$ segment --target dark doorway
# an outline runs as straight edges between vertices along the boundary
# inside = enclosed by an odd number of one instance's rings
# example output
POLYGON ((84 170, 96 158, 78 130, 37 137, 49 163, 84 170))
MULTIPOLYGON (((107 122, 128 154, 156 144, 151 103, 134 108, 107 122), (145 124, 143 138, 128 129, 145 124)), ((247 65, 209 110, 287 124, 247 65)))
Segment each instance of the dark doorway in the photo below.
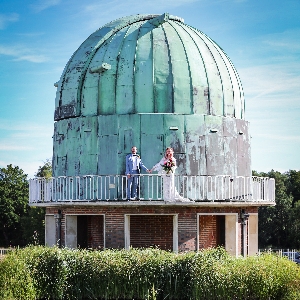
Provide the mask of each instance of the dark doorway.
POLYGON ((216 229, 217 234, 216 239, 217 246, 220 246, 225 247, 225 215, 217 215, 216 218, 216 225, 217 231, 216 229))
POLYGON ((80 248, 87 248, 88 246, 88 216, 83 215, 79 215, 78 217, 77 215, 77 247, 80 248))

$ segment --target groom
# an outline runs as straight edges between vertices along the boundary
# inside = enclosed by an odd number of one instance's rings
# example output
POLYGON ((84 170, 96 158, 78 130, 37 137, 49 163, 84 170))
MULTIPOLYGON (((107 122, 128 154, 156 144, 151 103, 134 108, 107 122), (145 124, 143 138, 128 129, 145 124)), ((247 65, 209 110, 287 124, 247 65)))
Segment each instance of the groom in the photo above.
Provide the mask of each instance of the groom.
POLYGON ((133 146, 132 146, 131 150, 131 154, 126 155, 126 170, 125 174, 126 174, 128 179, 127 186, 127 198, 128 202, 131 199, 137 198, 137 189, 139 182, 139 177, 138 175, 140 174, 141 168, 148 172, 150 172, 144 165, 140 157, 137 153, 137 147, 133 146))

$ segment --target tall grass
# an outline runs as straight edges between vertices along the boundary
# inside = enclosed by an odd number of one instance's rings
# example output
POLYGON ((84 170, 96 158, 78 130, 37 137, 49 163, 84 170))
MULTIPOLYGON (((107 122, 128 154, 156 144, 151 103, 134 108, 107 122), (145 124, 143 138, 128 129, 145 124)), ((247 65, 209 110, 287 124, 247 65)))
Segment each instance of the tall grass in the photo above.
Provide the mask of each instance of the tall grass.
POLYGON ((187 253, 177 254, 156 249, 107 250, 101 251, 75 250, 32 246, 8 254, 0 263, 0 299, 132 299, 181 299, 229 299, 276 299, 284 300, 300 299, 300 268, 292 262, 274 255, 268 254, 257 257, 242 258, 234 258, 226 253, 223 248, 206 250, 195 253, 187 253))

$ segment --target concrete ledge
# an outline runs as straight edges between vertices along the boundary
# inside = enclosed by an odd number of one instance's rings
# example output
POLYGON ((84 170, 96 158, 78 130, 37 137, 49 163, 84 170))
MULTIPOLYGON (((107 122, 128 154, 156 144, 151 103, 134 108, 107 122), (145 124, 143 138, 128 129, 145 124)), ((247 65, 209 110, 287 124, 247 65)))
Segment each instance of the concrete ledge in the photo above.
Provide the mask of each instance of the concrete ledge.
POLYGON ((256 202, 252 201, 245 202, 239 201, 221 201, 215 202, 211 201, 179 202, 165 202, 161 200, 159 201, 105 201, 102 200, 98 201, 68 201, 36 203, 30 203, 29 206, 44 207, 87 207, 85 206, 94 207, 98 206, 103 207, 130 207, 153 206, 172 206, 205 207, 250 207, 271 206, 275 206, 275 202, 265 201, 256 202))

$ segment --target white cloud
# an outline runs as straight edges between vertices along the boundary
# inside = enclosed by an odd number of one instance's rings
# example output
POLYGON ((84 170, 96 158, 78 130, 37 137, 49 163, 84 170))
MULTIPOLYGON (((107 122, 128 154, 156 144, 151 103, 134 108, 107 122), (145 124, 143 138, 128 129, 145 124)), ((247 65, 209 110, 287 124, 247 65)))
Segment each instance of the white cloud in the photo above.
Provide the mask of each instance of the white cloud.
POLYGON ((38 148, 46 142, 51 139, 53 132, 53 127, 30 122, 21 122, 15 121, 12 123, 6 119, 0 119, 0 150, 11 150, 16 151, 36 149, 38 148), (39 141, 38 143, 34 141, 39 141))
POLYGON ((260 37, 261 43, 270 49, 270 50, 275 51, 285 51, 286 53, 290 53, 299 52, 300 48, 300 28, 292 28, 294 29, 287 30, 282 32, 270 34, 260 37))
POLYGON ((265 35, 256 38, 243 45, 243 58, 248 54, 248 59, 243 61, 244 65, 238 69, 245 93, 246 103, 246 120, 250 120, 250 128, 252 149, 253 169, 261 171, 267 171, 273 169, 281 171, 286 171, 289 169, 298 169, 300 165, 300 156, 297 154, 300 147, 300 135, 299 131, 300 125, 300 64, 299 60, 300 40, 300 29, 294 29, 287 31, 265 35))
POLYGON ((49 8, 56 5, 60 4, 61 0, 38 0, 35 4, 31 5, 31 6, 35 12, 40 12, 49 8))
POLYGON ((34 176, 37 172, 40 166, 43 166, 46 161, 46 159, 41 159, 37 160, 28 162, 20 162, 19 166, 24 172, 24 173, 28 175, 27 179, 28 178, 32 178, 36 177, 34 176))
MULTIPOLYGON (((18 152, 18 151, 22 152, 25 151, 40 150, 42 149, 44 145, 49 143, 49 141, 52 142, 52 138, 51 140, 52 135, 50 132, 46 133, 30 131, 31 132, 19 133, 13 133, 9 132, 7 136, 3 138, 0 137, 0 151, 14 151, 18 152)), ((20 153, 21 158, 23 154, 24 153, 20 153)))
POLYGON ((40 63, 44 62, 48 60, 44 55, 20 55, 14 60, 19 61, 27 61, 36 63, 40 63))
POLYGON ((251 63, 268 65, 273 64, 287 64, 291 65, 297 61, 299 65, 300 38, 300 28, 291 29, 279 32, 257 36, 251 39, 247 39, 240 44, 238 50, 239 55, 242 55, 243 63, 251 63))
POLYGON ((34 178, 34 176, 37 172, 39 167, 42 166, 43 166, 47 159, 51 159, 51 157, 45 158, 38 158, 34 160, 30 160, 30 162, 26 162, 25 160, 17 158, 14 162, 1 160, 0 163, 0 168, 6 168, 8 164, 9 166, 11 163, 13 167, 17 166, 24 171, 24 173, 28 175, 27 179, 32 178, 34 178))
POLYGON ((239 69, 239 73, 241 77, 247 100, 247 102, 257 100, 271 101, 273 105, 276 103, 282 105, 284 98, 284 103, 290 102, 299 103, 300 97, 300 63, 295 62, 295 63, 286 62, 284 63, 281 62, 264 65, 260 65, 239 69))
POLYGON ((300 142, 300 136, 298 135, 282 135, 270 134, 260 133, 256 133, 255 137, 258 137, 270 140, 285 141, 296 142, 300 142))
POLYGON ((11 141, 4 141, 4 142, 0 140, 0 151, 25 151, 32 150, 35 148, 32 146, 20 145, 19 143, 15 143, 11 141))
POLYGON ((28 38, 36 37, 40 37, 46 34, 43 32, 32 32, 30 33, 17 33, 18 36, 25 37, 30 37, 28 38))
POLYGON ((231 2, 236 3, 243 3, 249 1, 247 0, 214 0, 216 1, 211 0, 206 2, 210 2, 212 4, 227 3, 233 3, 231 2))
POLYGON ((38 124, 27 122, 20 122, 14 121, 13 124, 10 120, 6 119, 0 119, 0 130, 15 131, 35 131, 39 129, 42 130, 46 129, 44 128, 38 124))
POLYGON ((2 166, 6 166, 7 165, 5 161, 0 160, 0 168, 2 166))
POLYGON ((45 160, 52 157, 52 144, 53 126, 48 126, 45 124, 41 124, 32 122, 20 121, 16 121, 12 122, 7 119, 0 119, 0 155, 1 159, 0 163, 0 167, 5 167, 10 164, 21 167, 20 168, 32 178, 37 171, 39 166, 41 166, 45 160))
POLYGON ((7 24, 13 22, 17 22, 19 19, 19 15, 15 13, 11 13, 13 14, 6 14, 8 15, 0 14, 0 29, 2 29, 6 28, 7 24))
MULTIPOLYGON (((98 1, 91 4, 85 6, 85 12, 98 12, 104 11, 106 15, 108 11, 121 12, 124 16, 124 7, 128 12, 134 8, 135 12, 137 10, 145 11, 148 9, 152 11, 154 9, 160 11, 165 8, 169 9, 180 6, 185 5, 189 3, 197 2, 200 0, 163 0, 165 1, 157 0, 150 1, 130 0, 126 1, 112 0, 109 4, 109 8, 106 1, 98 1), (103 8, 100 10, 98 9, 103 8)), ((134 13, 130 13, 130 15, 132 14, 134 13)))
POLYGON ((96 1, 90 4, 84 5, 82 9, 79 13, 81 16, 83 12, 89 16, 89 22, 91 28, 95 28, 99 27, 99 20, 101 20, 100 26, 102 26, 111 21, 126 16, 134 15, 139 13, 148 14, 146 13, 160 14, 164 12, 170 12, 174 8, 186 5, 190 3, 199 2, 204 0, 167 0, 163 1, 161 0, 145 1, 135 0, 121 1, 117 0, 113 0, 109 2, 109 7, 106 1, 96 1))
POLYGON ((49 60, 46 56, 40 54, 36 54, 34 50, 27 48, 24 46, 19 46, 21 45, 15 46, 8 46, 0 45, 0 55, 4 55, 13 57, 13 60, 18 61, 27 61, 35 63, 41 63, 49 60))

